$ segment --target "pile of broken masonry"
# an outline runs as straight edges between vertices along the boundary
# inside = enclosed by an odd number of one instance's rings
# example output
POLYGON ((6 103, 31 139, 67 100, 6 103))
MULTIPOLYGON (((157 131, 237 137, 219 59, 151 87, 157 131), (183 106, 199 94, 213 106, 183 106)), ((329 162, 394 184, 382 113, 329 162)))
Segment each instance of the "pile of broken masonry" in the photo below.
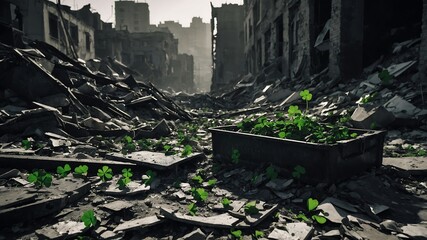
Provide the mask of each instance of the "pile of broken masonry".
POLYGON ((426 110, 422 110, 422 104, 413 55, 417 44, 378 63, 387 66, 393 82, 384 84, 378 76, 376 65, 366 70, 367 81, 354 80, 347 84, 328 81, 324 71, 309 80, 293 82, 278 78, 273 68, 267 68, 265 72, 255 77, 247 76, 234 90, 219 97, 179 94, 170 98, 149 83, 145 83, 142 76, 113 59, 83 61, 72 59, 43 42, 34 42, 25 50, 2 45, 0 67, 1 104, 0 117, 0 239, 424 239, 427 234, 427 160, 422 151, 427 149, 426 110), (250 114, 274 116, 275 112, 284 111, 291 104, 299 104, 299 90, 309 89, 314 96, 310 111, 328 122, 346 116, 352 119, 349 123, 362 128, 384 128, 388 130, 382 167, 339 183, 322 183, 307 185, 264 162, 256 169, 233 163, 216 162, 213 157, 209 127, 235 123, 250 114), (53 178, 51 187, 38 187, 27 181, 34 168, 52 172, 53 178), (87 176, 79 176, 75 173, 62 178, 56 173, 57 167, 69 164, 72 170, 82 165, 88 166, 87 176), (324 225, 310 219, 304 220, 298 214, 312 215, 307 208, 308 201, 319 203, 316 210, 328 220, 324 225), (124 168, 133 171, 132 181, 124 188, 118 187, 119 175, 124 168), (111 180, 103 182, 96 172, 107 165, 115 174, 111 180), (87 228, 80 218, 88 211, 94 211, 96 223, 87 228), (193 108, 186 111, 171 100, 193 108), (256 213, 246 210, 253 202, 256 213), (191 151, 184 154, 185 146, 191 146, 191 151), (224 110, 242 107, 244 110, 230 111, 224 110), (230 204, 223 205, 226 198, 230 204))

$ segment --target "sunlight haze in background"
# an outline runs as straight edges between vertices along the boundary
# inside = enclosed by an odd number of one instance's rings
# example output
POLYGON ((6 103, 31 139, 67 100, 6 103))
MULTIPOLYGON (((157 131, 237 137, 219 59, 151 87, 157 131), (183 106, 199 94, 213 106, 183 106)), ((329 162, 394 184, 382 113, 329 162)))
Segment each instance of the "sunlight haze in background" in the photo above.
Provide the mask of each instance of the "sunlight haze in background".
MULTIPOLYGON (((204 22, 210 22, 211 14, 210 2, 212 2, 215 7, 219 7, 222 3, 239 4, 243 4, 243 0, 139 0, 136 2, 145 2, 149 4, 150 14, 150 23, 156 25, 165 21, 172 20, 180 22, 184 27, 188 27, 193 17, 202 17, 204 22)), ((82 7, 87 4, 91 4, 92 11, 100 12, 101 18, 104 22, 115 22, 114 11, 114 0, 61 0, 61 4, 70 6, 74 10, 82 7)), ((56 3, 56 0, 50 0, 56 3)))

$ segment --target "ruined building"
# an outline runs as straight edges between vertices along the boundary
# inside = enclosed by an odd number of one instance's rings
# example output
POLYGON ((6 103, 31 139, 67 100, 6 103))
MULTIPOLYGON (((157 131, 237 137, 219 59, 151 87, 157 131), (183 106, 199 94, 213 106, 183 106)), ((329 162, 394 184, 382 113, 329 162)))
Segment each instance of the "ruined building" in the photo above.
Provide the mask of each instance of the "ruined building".
POLYGON ((272 64, 284 76, 294 79, 303 78, 305 79, 317 73, 327 70, 331 78, 336 79, 347 80, 359 76, 364 68, 369 66, 382 56, 390 52, 394 43, 420 38, 423 5, 422 0, 415 0, 410 2, 402 0, 357 0, 353 1, 343 0, 245 0, 244 40, 247 72, 256 74, 272 64))
POLYGON ((244 47, 243 43, 244 31, 243 27, 244 19, 244 6, 233 4, 222 4, 221 8, 212 6, 211 33, 212 31, 212 49, 213 71, 211 91, 216 91, 226 86, 230 83, 236 83, 244 73, 245 66, 244 55, 244 47))
POLYGON ((82 59, 89 59, 95 57, 94 44, 94 31, 93 27, 87 24, 76 17, 70 7, 62 5, 58 9, 58 5, 47 0, 41 0, 37 1, 29 0, 8 0, 12 5, 14 9, 13 14, 18 14, 21 19, 22 24, 18 27, 24 32, 24 37, 33 40, 37 40, 46 42, 61 50, 63 52, 69 55, 78 57, 82 59))
POLYGON ((194 56, 194 79, 196 87, 197 88, 202 91, 209 91, 210 84, 212 76, 211 38, 210 28, 210 24, 202 22, 202 19, 198 17, 193 17, 190 27, 183 27, 180 23, 172 21, 166 21, 158 25, 159 28, 167 28, 179 40, 178 52, 182 54, 188 54, 194 56))
MULTIPOLYGON (((100 28, 96 27, 95 38, 97 43, 96 48, 96 56, 100 58, 105 58, 110 57, 127 65, 138 71, 143 75, 143 79, 152 82, 157 86, 164 89, 170 88, 176 91, 186 91, 190 92, 194 91, 194 64, 193 57, 183 54, 178 54, 178 45, 179 41, 168 31, 163 31, 159 28, 150 26, 149 21, 149 11, 148 4, 131 1, 116 1, 116 29, 113 28, 111 23, 102 23, 100 28), (135 25, 130 25, 126 23, 132 23, 135 25)), ((94 17, 87 16, 88 21, 97 22, 92 20, 94 17)))
POLYGON ((150 27, 150 16, 149 5, 146 3, 135 2, 134 0, 124 0, 122 1, 115 1, 115 21, 117 30, 127 30, 130 32, 147 32, 150 27))

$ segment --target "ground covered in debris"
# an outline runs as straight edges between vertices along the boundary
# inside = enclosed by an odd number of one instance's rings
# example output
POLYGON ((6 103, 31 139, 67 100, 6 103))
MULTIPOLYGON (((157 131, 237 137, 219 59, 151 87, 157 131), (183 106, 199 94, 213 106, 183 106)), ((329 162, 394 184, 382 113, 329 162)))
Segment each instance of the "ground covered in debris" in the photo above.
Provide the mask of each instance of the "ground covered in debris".
MULTIPOLYGON (((220 96, 163 93, 127 67, 111 59, 82 62, 69 58, 45 43, 35 42, 26 50, 1 46, 1 59, 0 162, 0 239, 269 239, 424 239, 427 234, 427 156, 427 111, 423 105, 424 93, 420 90, 414 58, 417 41, 399 44, 399 50, 368 68, 362 78, 344 84, 327 79, 324 71, 306 80, 283 80, 273 65, 257 76, 247 76, 230 91, 220 96), (212 128, 254 121, 261 130, 279 125, 282 117, 305 116, 323 124, 341 123, 340 127, 387 130, 382 155, 368 155, 367 159, 384 155, 383 163, 360 173, 327 171, 328 176, 340 176, 338 181, 323 181, 314 176, 324 176, 302 163, 285 168, 280 162, 272 163, 270 157, 289 161, 287 157, 296 155, 292 152, 261 158, 248 165, 246 152, 262 151, 262 145, 254 144, 250 150, 236 149, 222 153, 215 149, 211 134, 212 128)), ((289 138, 284 131, 273 132, 271 143, 289 138)), ((368 153, 373 140, 368 140, 356 152, 368 153)), ((363 141, 361 135, 350 136, 357 142, 363 141)), ((303 130, 304 122, 297 122, 298 130, 303 130)))

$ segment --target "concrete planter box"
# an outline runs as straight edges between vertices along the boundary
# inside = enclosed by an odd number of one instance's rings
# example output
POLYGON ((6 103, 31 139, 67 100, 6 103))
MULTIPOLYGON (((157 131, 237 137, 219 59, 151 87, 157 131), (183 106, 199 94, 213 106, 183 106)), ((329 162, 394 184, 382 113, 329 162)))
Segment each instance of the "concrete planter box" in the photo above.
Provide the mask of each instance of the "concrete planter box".
POLYGON ((324 182, 331 183, 348 178, 374 167, 378 167, 382 165, 383 149, 383 145, 386 132, 355 129, 350 129, 360 135, 357 138, 338 142, 334 144, 320 144, 251 134, 238 132, 236 126, 223 126, 221 127, 211 128, 214 159, 224 161, 231 161, 231 157, 233 149, 237 149, 240 154, 240 162, 259 168, 264 163, 269 163, 285 171, 291 172, 295 166, 300 165, 306 169, 306 173, 302 176, 301 180, 305 182, 314 183, 324 182))

